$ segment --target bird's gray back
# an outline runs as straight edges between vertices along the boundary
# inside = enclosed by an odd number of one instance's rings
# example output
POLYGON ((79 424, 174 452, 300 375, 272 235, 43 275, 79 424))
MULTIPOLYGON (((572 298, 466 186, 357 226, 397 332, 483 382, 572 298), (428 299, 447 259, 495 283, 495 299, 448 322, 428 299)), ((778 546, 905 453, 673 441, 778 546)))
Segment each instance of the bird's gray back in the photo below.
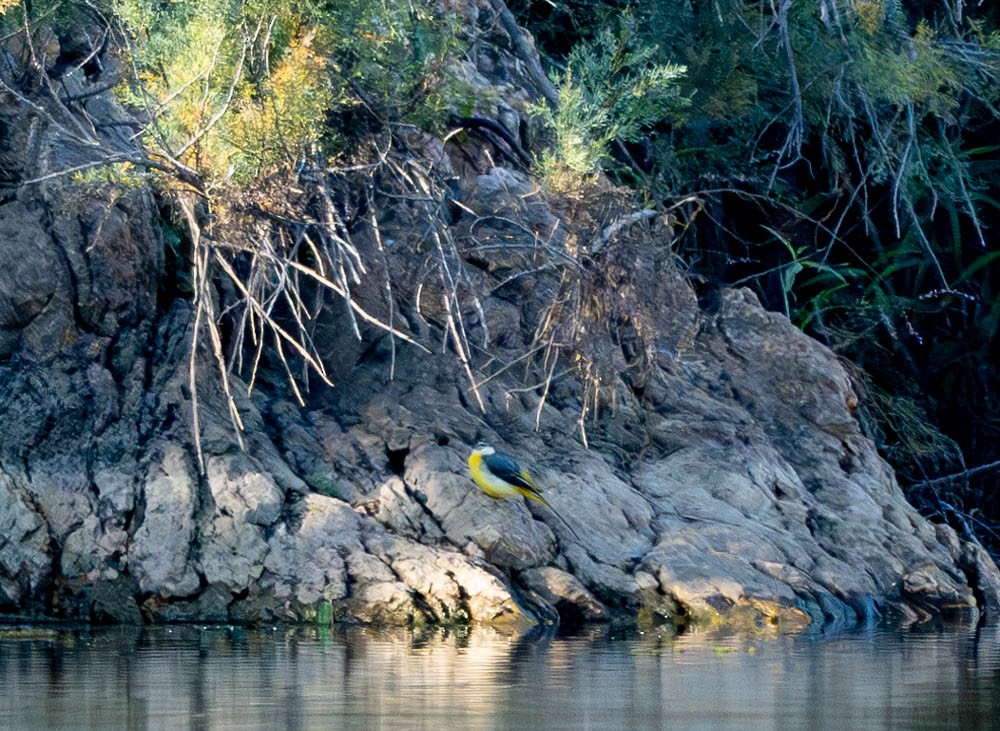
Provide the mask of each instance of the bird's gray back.
POLYGON ((483 460, 488 469, 495 475, 501 478, 513 481, 511 478, 520 478, 521 468, 517 461, 512 456, 497 452, 496 453, 483 456, 483 460))

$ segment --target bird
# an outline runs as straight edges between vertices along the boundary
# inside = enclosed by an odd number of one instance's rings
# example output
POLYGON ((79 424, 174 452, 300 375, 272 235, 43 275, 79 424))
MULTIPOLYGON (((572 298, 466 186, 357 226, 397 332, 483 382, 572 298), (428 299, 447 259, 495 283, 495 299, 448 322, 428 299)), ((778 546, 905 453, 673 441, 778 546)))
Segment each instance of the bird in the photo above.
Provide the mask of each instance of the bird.
POLYGON ((528 471, 522 467, 514 457, 496 450, 486 442, 479 442, 468 456, 468 467, 473 480, 489 497, 496 499, 515 499, 521 496, 545 506, 564 524, 579 542, 579 536, 569 524, 541 494, 542 490, 528 471))

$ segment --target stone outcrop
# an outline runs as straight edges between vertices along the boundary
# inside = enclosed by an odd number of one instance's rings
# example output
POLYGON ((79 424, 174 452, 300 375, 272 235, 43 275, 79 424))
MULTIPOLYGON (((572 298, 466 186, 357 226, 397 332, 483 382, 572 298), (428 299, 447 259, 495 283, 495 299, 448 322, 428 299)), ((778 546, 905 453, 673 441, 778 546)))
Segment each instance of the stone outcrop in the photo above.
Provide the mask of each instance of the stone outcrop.
MULTIPOLYGON (((251 397, 237 378, 236 396, 246 427, 246 449, 239 449, 208 354, 197 357, 203 470, 192 434, 191 307, 167 280, 156 206, 148 190, 87 186, 51 172, 71 168, 87 155, 63 107, 32 106, 12 93, 0 93, 2 170, 17 182, 0 193, 0 610, 10 614, 118 621, 282 621, 332 617, 367 622, 711 621, 741 618, 753 624, 865 623, 893 617, 916 619, 1000 607, 1000 573, 983 549, 917 514, 855 419, 857 398, 836 356, 760 305, 748 290, 724 290, 703 303, 670 260, 669 224, 626 212, 609 226, 588 227, 572 204, 543 194, 527 174, 428 137, 414 137, 455 180, 464 211, 452 225, 459 241, 474 228, 477 243, 559 230, 546 244, 586 255, 622 306, 586 346, 613 370, 602 375, 594 407, 577 377, 565 374, 547 389, 525 387, 511 369, 481 383, 475 398, 459 358, 437 346, 442 334, 430 315, 420 336, 430 353, 397 340, 391 360, 385 334, 371 329, 359 343, 335 306, 318 323, 335 388, 312 389, 305 407, 290 401, 281 376, 264 373, 251 397), (552 506, 492 501, 466 475, 465 455, 482 438, 530 464, 552 506)), ((483 293, 479 328, 490 325, 490 351, 475 362, 480 379, 494 360, 516 362, 559 282, 501 247, 473 246, 467 250, 469 287, 483 293)), ((484 85, 513 84, 508 100, 524 93, 513 54, 525 44, 502 39, 466 74, 484 85)), ((106 95, 93 94, 79 114, 122 114, 106 95)), ((131 144, 113 124, 90 141, 119 151, 131 144)), ((518 115, 506 101, 493 116, 518 115)))

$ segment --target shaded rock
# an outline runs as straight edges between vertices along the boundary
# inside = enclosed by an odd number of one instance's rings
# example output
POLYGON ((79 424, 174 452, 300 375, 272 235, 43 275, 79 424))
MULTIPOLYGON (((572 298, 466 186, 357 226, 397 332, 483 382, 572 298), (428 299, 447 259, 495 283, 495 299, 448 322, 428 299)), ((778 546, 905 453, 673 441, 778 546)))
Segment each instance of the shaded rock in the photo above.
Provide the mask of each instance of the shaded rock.
POLYGON ((274 618, 295 619, 314 617, 320 602, 332 604, 335 614, 367 622, 398 624, 482 621, 526 621, 501 579, 454 550, 443 550, 394 536, 337 500, 316 495, 305 496, 294 508, 298 516, 294 530, 288 523, 279 525, 270 541, 257 593, 255 612, 260 612, 271 596, 269 615, 274 618))
POLYGON ((364 554, 358 534, 361 517, 342 503, 322 496, 308 495, 294 508, 297 514, 294 528, 287 522, 278 526, 271 537, 260 582, 261 588, 280 601, 292 601, 301 606, 310 606, 322 599, 330 601, 341 600, 347 596, 348 577, 345 559, 353 552, 364 554))
POLYGON ((201 583, 192 562, 190 553, 195 545, 195 514, 198 486, 195 470, 189 455, 178 444, 163 444, 156 449, 143 486, 144 510, 129 547, 129 565, 131 573, 138 581, 140 591, 166 597, 174 596, 185 597, 194 594, 201 583))
POLYGON ((995 563, 980 544, 970 542, 964 542, 959 564, 966 570, 969 577, 969 581, 977 595, 978 605, 989 617, 995 616, 1000 609, 1000 571, 995 563))
MULTIPOLYGON (((149 620, 163 622, 202 622, 225 623, 233 620, 231 608, 234 600, 233 594, 224 588, 209 585, 192 600, 179 600, 167 601, 159 597, 150 597, 143 603, 141 610, 149 620)), ((257 617, 243 617, 247 620, 257 620, 257 617)))
POLYGON ((51 580, 51 565, 52 557, 49 536, 46 523, 33 507, 27 494, 22 490, 18 489, 7 475, 0 471, 0 568, 0 606, 12 608, 37 606, 45 584, 51 580))
POLYGON ((210 584, 223 587, 235 595, 249 588, 250 584, 260 576, 264 567, 264 559, 267 553, 267 545, 262 528, 248 524, 237 518, 224 515, 215 517, 201 526, 198 535, 199 555, 197 563, 198 573, 210 584))
POLYGON ((99 582, 87 587, 87 596, 91 602, 90 611, 90 620, 100 624, 113 624, 136 625, 142 624, 142 615, 136 603, 130 586, 123 582, 99 582))
POLYGON ((605 621, 611 614, 575 576, 553 566, 547 566, 536 569, 529 569, 519 574, 519 581, 527 588, 539 594, 547 603, 555 608, 562 617, 582 622, 605 621))
POLYGON ((80 526, 66 537, 62 544, 62 550, 60 564, 60 572, 63 576, 72 577, 90 574, 95 571, 99 573, 127 554, 128 534, 123 530, 113 528, 105 529, 96 516, 87 515, 80 526))
POLYGON ((31 211, 17 200, 0 207, 0 258, 5 264, 0 273, 0 358, 24 350, 33 357, 47 358, 70 331, 73 323, 71 280, 60 259, 58 246, 43 226, 38 212, 31 211))

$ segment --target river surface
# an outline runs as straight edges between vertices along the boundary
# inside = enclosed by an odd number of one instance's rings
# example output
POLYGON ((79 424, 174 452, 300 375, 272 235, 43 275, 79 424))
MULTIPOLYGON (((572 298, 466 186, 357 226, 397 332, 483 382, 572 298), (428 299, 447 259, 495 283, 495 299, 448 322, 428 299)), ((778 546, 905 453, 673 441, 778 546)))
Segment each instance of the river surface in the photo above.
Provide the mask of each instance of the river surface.
POLYGON ((489 628, 386 632, 356 627, 253 630, 221 626, 87 629, 0 627, 0 728, 93 729, 119 728, 198 729, 575 729, 1000 729, 1000 629, 970 626, 868 631, 833 635, 731 636, 697 631, 676 637, 663 633, 598 629, 565 637, 549 631, 507 632, 489 628))

